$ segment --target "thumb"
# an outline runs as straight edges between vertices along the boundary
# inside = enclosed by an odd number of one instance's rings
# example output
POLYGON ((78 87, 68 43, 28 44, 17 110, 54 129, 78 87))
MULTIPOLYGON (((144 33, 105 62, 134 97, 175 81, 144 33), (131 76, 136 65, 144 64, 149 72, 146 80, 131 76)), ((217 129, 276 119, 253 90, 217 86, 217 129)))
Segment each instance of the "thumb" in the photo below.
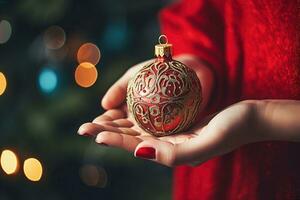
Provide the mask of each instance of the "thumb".
POLYGON ((137 145, 136 150, 135 148, 134 156, 139 158, 148 159, 159 163, 170 167, 175 165, 175 161, 176 157, 175 149, 176 149, 174 144, 164 141, 153 139, 152 140, 148 140, 144 141, 137 145))
POLYGON ((126 97, 126 93, 127 87, 128 82, 131 76, 131 70, 128 70, 116 83, 111 86, 104 96, 101 103, 103 108, 107 110, 110 109, 116 108, 117 107, 123 103, 126 97))
POLYGON ((103 108, 106 109, 106 110, 115 108, 119 106, 124 102, 126 97, 127 87, 129 81, 133 76, 139 70, 145 65, 151 61, 153 61, 154 60, 150 60, 143 62, 136 65, 127 70, 123 76, 115 83, 111 86, 104 96, 101 103, 103 108))
POLYGON ((190 164, 194 165, 195 163, 199 164, 204 162, 209 159, 217 155, 216 140, 215 142, 214 138, 207 137, 207 134, 202 134, 185 142, 178 144, 174 144, 166 141, 158 140, 152 139, 154 140, 149 140, 141 142, 136 148, 134 153, 135 157, 138 157, 151 160, 170 167, 183 164, 190 164))

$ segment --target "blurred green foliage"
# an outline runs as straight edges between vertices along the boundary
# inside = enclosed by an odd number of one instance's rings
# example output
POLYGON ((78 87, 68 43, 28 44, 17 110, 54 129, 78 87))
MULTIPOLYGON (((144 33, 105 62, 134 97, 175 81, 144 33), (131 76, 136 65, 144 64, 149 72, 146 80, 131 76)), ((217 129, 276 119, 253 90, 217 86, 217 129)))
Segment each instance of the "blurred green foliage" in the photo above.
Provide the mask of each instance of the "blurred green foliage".
POLYGON ((10 22, 12 27, 12 34, 8 42, 0 45, 0 71, 6 75, 8 85, 6 91, 0 98, 0 149, 12 149, 19 156, 21 167, 16 175, 8 176, 0 170, 0 200, 23 199, 138 199, 149 200, 171 198, 171 170, 148 161, 133 158, 131 154, 113 148, 101 147, 95 144, 91 138, 84 138, 77 136, 76 132, 80 124, 89 121, 103 112, 100 103, 102 97, 111 84, 119 78, 128 68, 136 63, 152 57, 153 53, 153 48, 159 34, 159 29, 157 15, 159 11, 167 3, 163 1, 116 0, 105 1, 53 0, 23 0, 15 1, 1 0, 0 5, 0 20, 6 20, 10 22), (93 42, 100 48, 102 56, 97 68, 99 76, 95 85, 90 88, 84 89, 77 86, 74 80, 74 72, 77 65, 76 52, 80 45, 86 42, 93 42), (85 185, 80 178, 79 173, 80 168, 87 163, 103 167, 106 171, 108 179, 106 187, 100 188, 85 185), (63 28, 66 34, 66 41, 64 46, 57 50, 45 50, 42 38, 44 32, 50 25, 57 25, 63 28), (41 160, 45 171, 40 182, 33 183, 26 179, 22 171, 22 162, 29 157, 35 157, 41 160), (38 86, 38 75, 46 65, 56 71, 58 75, 58 87, 50 94, 43 93, 38 86))

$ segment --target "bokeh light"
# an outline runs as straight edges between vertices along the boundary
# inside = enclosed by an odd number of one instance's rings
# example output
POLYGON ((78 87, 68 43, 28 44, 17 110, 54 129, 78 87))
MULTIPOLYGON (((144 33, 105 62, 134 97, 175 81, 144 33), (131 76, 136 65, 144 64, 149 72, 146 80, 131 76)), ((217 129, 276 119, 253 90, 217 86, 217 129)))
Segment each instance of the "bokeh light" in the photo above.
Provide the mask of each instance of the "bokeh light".
MULTIPOLYGON (((68 6, 72 1, 65 0, 63 1, 50 1, 30 0, 26 0, 18 2, 17 6, 18 10, 18 16, 22 17, 23 19, 27 21, 28 24, 43 25, 48 24, 52 24, 58 21, 58 20, 65 19, 64 17, 68 10, 66 10, 70 7, 68 6)), ((15 9, 10 9, 12 10, 11 12, 15 9)), ((12 1, 7 1, 10 2, 12 1)))
POLYGON ((80 169, 79 174, 81 178, 81 179, 86 185, 91 186, 103 188, 106 187, 107 183, 107 174, 104 168, 98 166, 98 167, 94 165, 85 165, 80 169))
POLYGON ((58 80, 57 75, 53 69, 47 68, 45 69, 44 69, 40 72, 38 82, 39 80, 39 85, 42 91, 46 93, 51 93, 57 86, 57 84, 58 80))
POLYGON ((86 43, 82 45, 81 45, 79 49, 78 50, 77 55, 77 59, 78 63, 88 62, 94 65, 97 65, 101 57, 101 53, 99 49, 95 44, 91 43, 86 43))
POLYGON ((10 38, 12 33, 12 31, 11 24, 6 20, 1 20, 0 23, 0 44, 6 43, 10 38))
POLYGON ((105 47, 105 49, 112 52, 121 50, 122 49, 126 46, 128 41, 129 41, 129 32, 128 28, 126 21, 122 20, 112 20, 114 21, 110 21, 104 31, 102 38, 102 43, 105 47))
POLYGON ((24 161, 23 170, 25 175, 29 180, 34 181, 39 181, 41 178, 43 173, 43 169, 42 165, 40 161, 34 158, 29 158, 24 161))
POLYGON ((66 46, 68 50, 67 52, 67 56, 68 60, 72 61, 73 62, 75 58, 77 61, 77 56, 78 50, 80 47, 84 42, 84 37, 81 32, 77 32, 73 31, 75 32, 69 32, 68 35, 68 39, 66 41, 65 48, 66 46))
POLYGON ((52 49, 52 50, 61 48, 65 43, 66 39, 66 35, 64 29, 59 26, 51 26, 45 31, 43 37, 45 45, 48 49, 52 49))
POLYGON ((0 97, 5 91, 7 86, 7 82, 5 76, 1 71, 0 74, 0 97))
POLYGON ((89 87, 93 85, 96 81, 98 76, 98 73, 96 68, 93 64, 86 62, 79 64, 75 71, 75 80, 78 85, 82 87, 89 87))
POLYGON ((1 166, 4 172, 9 175, 14 173, 17 172, 19 164, 18 163, 18 159, 16 155, 13 151, 9 150, 3 150, 1 156, 1 166))

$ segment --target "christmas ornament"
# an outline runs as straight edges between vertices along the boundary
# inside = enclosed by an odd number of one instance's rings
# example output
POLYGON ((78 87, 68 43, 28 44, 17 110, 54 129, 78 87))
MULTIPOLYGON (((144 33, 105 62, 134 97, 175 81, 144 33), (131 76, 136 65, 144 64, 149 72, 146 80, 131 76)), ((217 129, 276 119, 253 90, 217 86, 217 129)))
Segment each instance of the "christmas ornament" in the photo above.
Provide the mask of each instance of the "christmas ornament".
POLYGON ((129 82, 127 90, 127 103, 129 112, 131 113, 139 126, 147 132, 155 136, 165 136, 186 130, 192 123, 197 115, 202 98, 200 82, 195 72, 182 63, 172 59, 172 44, 168 44, 167 38, 164 34, 159 37, 159 43, 155 47, 155 53, 156 57, 155 61, 143 67, 129 82), (164 44, 161 40, 165 39, 164 44))

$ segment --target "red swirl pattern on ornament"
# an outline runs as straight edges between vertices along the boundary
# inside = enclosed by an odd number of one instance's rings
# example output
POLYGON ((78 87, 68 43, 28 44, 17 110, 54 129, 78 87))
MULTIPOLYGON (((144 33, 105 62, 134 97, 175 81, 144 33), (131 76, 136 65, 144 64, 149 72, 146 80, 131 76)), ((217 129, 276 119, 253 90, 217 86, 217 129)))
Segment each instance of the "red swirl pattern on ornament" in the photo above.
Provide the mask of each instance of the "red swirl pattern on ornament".
POLYGON ((197 115, 202 98, 201 95, 201 86, 195 72, 178 61, 172 60, 161 62, 157 61, 143 67, 133 78, 129 83, 127 91, 127 102, 129 111, 132 113, 137 123, 143 130, 156 136, 164 136, 176 133, 187 129, 192 123, 197 115))

